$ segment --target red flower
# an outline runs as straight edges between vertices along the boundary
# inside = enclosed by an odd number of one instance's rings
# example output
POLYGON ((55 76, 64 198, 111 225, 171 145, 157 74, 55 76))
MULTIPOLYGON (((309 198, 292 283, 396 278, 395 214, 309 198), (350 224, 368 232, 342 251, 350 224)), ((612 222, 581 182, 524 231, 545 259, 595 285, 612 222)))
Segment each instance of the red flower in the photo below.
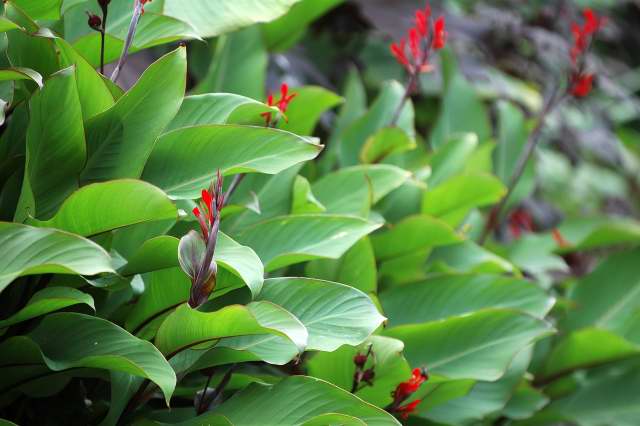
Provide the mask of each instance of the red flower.
POLYGON ((399 384, 396 388, 393 394, 395 403, 399 403, 403 401, 412 394, 417 391, 420 387, 428 378, 428 374, 420 368, 415 368, 412 372, 412 377, 408 380, 399 384))
POLYGON ((358 353, 358 354, 354 356, 353 361, 355 365, 361 368, 366 364, 368 357, 366 354, 362 354, 358 353))
POLYGON ((217 172, 217 180, 215 185, 212 183, 208 189, 203 189, 201 192, 201 201, 200 206, 193 209, 193 213, 198 220, 203 237, 206 242, 208 239, 209 233, 219 221, 220 212, 224 204, 224 195, 222 191, 222 184, 223 180, 219 169, 217 172))
POLYGON ((434 26, 433 47, 436 50, 444 48, 446 41, 445 18, 441 16, 435 21, 434 26))
POLYGON ((445 22, 444 17, 440 17, 433 22, 431 19, 431 10, 428 4, 424 10, 419 10, 415 12, 415 27, 409 29, 406 38, 401 38, 399 43, 391 43, 390 48, 392 54, 398 62, 410 73, 420 73, 430 71, 432 68, 429 62, 431 51, 441 49, 445 46, 446 40, 445 22), (409 51, 407 54, 407 39, 409 43, 409 51))
POLYGON ((585 57, 593 38, 602 27, 606 19, 598 16, 592 9, 587 8, 583 11, 584 23, 582 26, 574 21, 571 26, 574 42, 570 50, 570 58, 572 66, 572 70, 569 79, 569 85, 568 90, 571 95, 577 98, 582 98, 587 96, 592 90, 594 75, 585 72, 585 57))
POLYGON ((533 219, 529 213, 525 209, 519 208, 510 215, 508 222, 508 225, 511 232, 516 239, 520 238, 522 231, 532 232, 534 229, 533 219))
POLYGON ((574 97, 581 98, 586 97, 591 91, 593 86, 593 82, 594 74, 582 74, 572 76, 571 93, 574 97))
POLYGON ((417 407, 421 402, 421 400, 417 399, 405 405, 398 407, 395 411, 401 415, 399 416, 403 419, 407 419, 411 413, 413 413, 417 407))
POLYGON ((98 16, 94 14, 87 12, 88 18, 88 26, 94 30, 97 31, 102 31, 102 19, 98 16))
POLYGON ((141 14, 144 14, 144 5, 147 3, 153 1, 151 0, 139 0, 142 7, 141 12, 141 14))
MULTIPOLYGON (((291 93, 289 96, 289 88, 286 83, 282 83, 280 88, 281 96, 277 101, 274 101, 273 93, 269 93, 267 99, 266 103, 268 106, 272 106, 276 105, 282 114, 284 115, 287 109, 289 104, 294 97, 297 96, 297 93, 291 93)), ((265 112, 260 115, 265 118, 266 126, 270 125, 272 121, 272 112, 265 112)), ((286 116, 284 116, 285 120, 286 122, 286 116)))

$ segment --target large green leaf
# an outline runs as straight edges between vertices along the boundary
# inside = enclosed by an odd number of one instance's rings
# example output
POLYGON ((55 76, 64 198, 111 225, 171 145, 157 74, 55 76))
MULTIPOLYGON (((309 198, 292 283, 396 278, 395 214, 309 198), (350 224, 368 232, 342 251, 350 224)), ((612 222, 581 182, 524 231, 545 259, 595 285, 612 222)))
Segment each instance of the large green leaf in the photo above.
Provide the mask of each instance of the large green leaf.
POLYGON ((230 93, 208 93, 210 94, 197 95, 185 97, 181 107, 176 116, 166 129, 167 132, 179 128, 201 125, 222 124, 230 123, 239 124, 253 124, 262 123, 263 119, 260 114, 269 111, 274 110, 263 103, 247 97, 230 93))
POLYGON ((19 7, 34 20, 38 19, 55 20, 60 18, 60 12, 63 0, 12 0, 12 3, 19 7))
POLYGON ((443 269, 448 272, 483 273, 512 273, 518 270, 510 262, 505 259, 469 240, 460 243, 436 248, 429 258, 429 262, 436 270, 443 269))
POLYGON ((86 151, 82 120, 82 113, 73 68, 68 68, 55 74, 47 81, 43 90, 34 94, 29 103, 30 119, 27 131, 27 155, 25 175, 16 220, 21 221, 27 216, 47 218, 53 214, 60 204, 78 185, 78 176, 84 164, 86 151))
MULTIPOLYGON (((385 83, 380 93, 366 114, 354 121, 349 127, 345 129, 341 139, 340 148, 340 158, 343 165, 354 165, 358 163, 360 153, 368 138, 373 135, 379 130, 392 124, 394 113, 399 106, 403 97, 405 89, 401 84, 395 81, 385 83)), ((413 105, 408 101, 401 112, 397 125, 412 138, 415 132, 413 128, 413 105)))
POLYGON ((506 194, 506 187, 494 176, 482 173, 470 173, 456 176, 444 182, 436 188, 426 191, 422 203, 422 212, 438 218, 456 227, 472 209, 489 205, 497 202, 506 194))
POLYGON ((0 69, 0 81, 30 80, 36 83, 39 87, 43 87, 43 80, 41 75, 37 72, 31 69, 27 68, 16 67, 14 68, 10 68, 0 69))
POLYGON ((33 332, 26 336, 18 336, 3 342, 0 352, 0 369, 7 371, 2 380, 20 382, 34 378, 30 371, 32 365, 43 363, 51 370, 60 371, 72 368, 95 368, 119 371, 146 378, 154 382, 162 389, 167 404, 176 385, 176 377, 174 371, 162 355, 151 343, 138 339, 116 325, 104 319, 75 313, 56 313, 46 317, 33 332), (24 364, 24 368, 15 368, 24 364))
POLYGON ((355 369, 353 358, 357 353, 366 354, 370 345, 372 349, 372 355, 369 362, 365 365, 366 369, 373 368, 375 375, 372 386, 365 386, 358 390, 355 394, 369 403, 384 407, 393 401, 392 394, 398 384, 411 378, 411 370, 402 353, 404 345, 401 341, 383 336, 372 336, 359 347, 345 345, 332 352, 320 352, 314 355, 307 363, 308 372, 313 376, 330 382, 349 392, 352 388, 355 369))
POLYGON ((353 245, 364 236, 377 229, 380 225, 356 217, 333 215, 315 214, 317 215, 299 215, 279 217, 262 222, 240 231, 237 236, 238 242, 251 247, 255 250, 265 266, 265 271, 271 271, 289 265, 317 258, 339 258, 353 245))
POLYGON ((570 298, 575 306, 568 314, 563 324, 564 329, 572 330, 593 326, 599 328, 606 329, 623 334, 627 331, 627 325, 640 307, 640 264, 638 260, 640 250, 636 249, 611 256, 602 263, 590 274, 578 281, 570 293, 570 298))
POLYGON ((434 373, 451 378, 467 378, 491 381, 499 379, 504 373, 514 356, 525 347, 552 332, 549 324, 526 314, 511 310, 490 309, 447 319, 419 324, 404 325, 387 329, 383 334, 405 341, 405 357, 413 365, 424 365, 434 373))
POLYGON ((386 195, 406 182, 410 175, 407 171, 391 165, 370 165, 366 166, 357 166, 340 169, 340 170, 326 175, 312 184, 312 192, 326 208, 328 213, 361 215, 363 211, 367 213, 370 206, 376 203, 386 195))
POLYGON ((145 182, 131 179, 124 179, 88 185, 79 189, 63 202, 62 206, 50 220, 44 221, 33 220, 29 223, 41 227, 56 228, 84 236, 89 236, 131 225, 160 220, 177 218, 177 211, 175 206, 161 190, 145 182))
POLYGON ((640 347, 611 332, 594 328, 587 328, 571 333, 559 342, 548 357, 540 380, 549 381, 564 374, 584 368, 589 368, 638 355, 640 354, 640 347))
POLYGON ((222 36, 217 40, 211 60, 211 64, 205 75, 194 90, 195 93, 226 92, 250 97, 256 99, 263 99, 268 61, 268 55, 262 39, 260 28, 253 26, 236 32, 222 36))
POLYGON ((292 93, 296 93, 295 97, 290 104, 286 112, 287 120, 281 119, 277 127, 300 135, 311 135, 318 121, 323 113, 339 104, 343 101, 341 97, 319 86, 306 86, 304 87, 294 88, 290 89, 292 93))
POLYGON ((379 312, 369 297, 357 289, 341 284, 325 281, 306 278, 275 278, 266 280, 258 299, 272 302, 284 308, 293 314, 302 322, 309 332, 307 349, 314 350, 332 351, 344 344, 355 346, 363 342, 385 319, 379 312))
POLYGON ((41 290, 34 294, 24 307, 8 318, 0 321, 0 329, 37 317, 71 306, 79 304, 85 304, 95 310, 93 298, 89 295, 73 288, 63 287, 50 287, 41 290))
POLYGON ((324 381, 310 377, 300 376, 293 376, 285 379, 273 386, 267 385, 253 384, 239 392, 223 404, 213 410, 211 414, 206 414, 182 425, 195 425, 208 424, 208 416, 221 414, 227 417, 234 425, 243 426, 255 425, 258 418, 261 424, 286 425, 298 425, 322 415, 332 413, 344 414, 361 419, 366 425, 400 425, 394 418, 383 410, 367 403, 346 391, 324 381))
POLYGON ((417 250, 445 245, 453 244, 462 240, 449 225, 438 219, 425 215, 415 215, 406 219, 391 228, 391 229, 373 236, 372 241, 377 259, 382 260, 413 253, 417 250))
POLYGON ((375 257, 369 237, 365 237, 358 242, 352 247, 339 259, 320 259, 309 262, 305 269, 305 275, 309 277, 338 282, 354 287, 366 293, 375 293, 377 286, 377 271, 375 257))
MULTIPOLYGON (((148 68, 140 78, 135 86, 119 99, 113 107, 93 118, 86 125, 88 156, 87 163, 82 175, 84 181, 97 181, 109 179, 129 177, 136 178, 140 176, 158 135, 170 122, 178 111, 183 99, 186 82, 186 48, 180 48, 162 57, 148 68)), ((186 163, 179 166, 186 167, 186 163)))
POLYGON ((568 252, 597 249, 598 248, 626 244, 637 246, 640 242, 640 223, 629 219, 609 218, 599 218, 595 219, 582 219, 572 220, 564 224, 559 228, 563 236, 570 245, 563 248, 559 251, 568 252))
POLYGON ((274 21, 267 24, 262 27, 263 33, 267 47, 272 51, 283 51, 292 47, 304 34, 307 28, 313 21, 344 1, 342 0, 303 0, 294 5, 288 13, 274 21))
POLYGON ((423 281, 392 288, 380 294, 381 302, 385 313, 388 317, 391 326, 440 320, 448 317, 461 315, 488 308, 507 308, 520 310, 533 316, 543 318, 553 306, 554 299, 546 295, 546 293, 533 283, 523 280, 495 275, 471 275, 443 274, 423 281))
POLYGON ((110 256, 99 246, 91 241, 75 235, 58 230, 37 228, 15 223, 0 222, 0 292, 14 279, 20 276, 48 273, 93 275, 104 272, 113 272, 110 256))
POLYGON ((268 22, 277 18, 283 14, 294 4, 300 0, 224 0, 215 4, 205 0, 164 0, 163 13, 189 23, 195 28, 201 37, 211 37, 259 22, 268 22))
POLYGON ((368 138, 359 155, 360 161, 366 164, 373 163, 378 163, 382 161, 387 157, 391 155, 411 150, 416 147, 416 142, 404 131, 397 127, 385 127, 376 132, 375 134, 368 138))
POLYGON ((164 320, 158 331, 155 342, 157 347, 170 358, 182 351, 193 347, 202 348, 213 346, 219 339, 245 336, 274 334, 288 338, 301 352, 306 345, 308 335, 304 326, 293 316, 285 310, 269 302, 253 302, 247 306, 231 305, 214 312, 202 312, 195 310, 184 304, 179 307, 164 320))
POLYGON ((275 174, 297 163, 315 158, 323 147, 288 132, 267 128, 230 125, 210 125, 179 129, 163 135, 157 142, 144 171, 143 178, 161 188, 174 198, 197 198, 202 188, 208 187, 218 168, 226 175, 247 172, 257 172, 275 174))
POLYGON ((462 133, 464 134, 455 135, 449 138, 444 145, 440 146, 435 152, 430 161, 432 172, 427 181, 430 187, 435 187, 446 180, 463 171, 473 153, 476 149, 478 145, 478 136, 472 133, 462 133))

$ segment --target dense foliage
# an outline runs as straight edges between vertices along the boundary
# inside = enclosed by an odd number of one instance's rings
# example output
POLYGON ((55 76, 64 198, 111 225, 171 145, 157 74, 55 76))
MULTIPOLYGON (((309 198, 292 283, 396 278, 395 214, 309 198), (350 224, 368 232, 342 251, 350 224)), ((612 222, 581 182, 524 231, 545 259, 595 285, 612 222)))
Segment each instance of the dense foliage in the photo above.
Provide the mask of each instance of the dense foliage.
POLYGON ((638 2, 443 2, 302 0, 6 0, 0 18, 0 413, 0 424, 49 425, 433 425, 638 425, 640 421, 640 117, 638 61, 626 53, 638 47, 638 2))

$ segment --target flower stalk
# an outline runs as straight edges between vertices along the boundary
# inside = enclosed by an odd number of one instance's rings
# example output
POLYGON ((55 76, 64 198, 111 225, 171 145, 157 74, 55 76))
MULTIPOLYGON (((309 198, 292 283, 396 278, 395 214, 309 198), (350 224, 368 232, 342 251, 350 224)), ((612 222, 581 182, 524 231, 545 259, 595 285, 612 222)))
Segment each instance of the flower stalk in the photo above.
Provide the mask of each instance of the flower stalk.
POLYGON ((116 82, 125 63, 134 38, 139 21, 144 12, 144 5, 153 0, 134 0, 134 11, 130 23, 122 52, 114 70, 110 78, 111 81, 116 82))

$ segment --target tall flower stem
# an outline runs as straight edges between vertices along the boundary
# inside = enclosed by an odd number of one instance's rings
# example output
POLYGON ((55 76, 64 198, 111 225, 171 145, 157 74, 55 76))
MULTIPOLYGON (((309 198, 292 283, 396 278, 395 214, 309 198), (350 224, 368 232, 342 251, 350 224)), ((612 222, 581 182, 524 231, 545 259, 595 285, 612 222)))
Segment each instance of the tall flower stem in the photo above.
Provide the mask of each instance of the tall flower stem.
POLYGON ((418 83, 418 72, 411 73, 406 85, 405 91, 397 108, 390 123, 390 126, 395 126, 397 124, 405 105, 415 90, 418 83))
POLYGON ((102 8, 103 13, 102 20, 102 31, 100 31, 101 40, 100 63, 100 73, 104 75, 105 51, 105 45, 106 31, 108 12, 107 6, 102 8))
POLYGON ((555 85, 538 118, 535 126, 529 137, 523 150, 519 157, 513 172, 510 178, 506 193, 499 202, 491 211, 488 219, 478 243, 483 245, 488 237, 496 228, 500 222, 500 218, 510 198, 523 174, 527 164, 539 143, 541 135, 549 115, 565 98, 565 94, 559 95, 559 85, 555 85))
POLYGON ((144 4, 139 0, 135 0, 134 10, 131 21, 129 26, 128 31, 122 53, 112 74, 110 78, 111 81, 116 82, 120 74, 121 70, 125 63, 133 40, 135 35, 136 29, 143 11, 144 4))

